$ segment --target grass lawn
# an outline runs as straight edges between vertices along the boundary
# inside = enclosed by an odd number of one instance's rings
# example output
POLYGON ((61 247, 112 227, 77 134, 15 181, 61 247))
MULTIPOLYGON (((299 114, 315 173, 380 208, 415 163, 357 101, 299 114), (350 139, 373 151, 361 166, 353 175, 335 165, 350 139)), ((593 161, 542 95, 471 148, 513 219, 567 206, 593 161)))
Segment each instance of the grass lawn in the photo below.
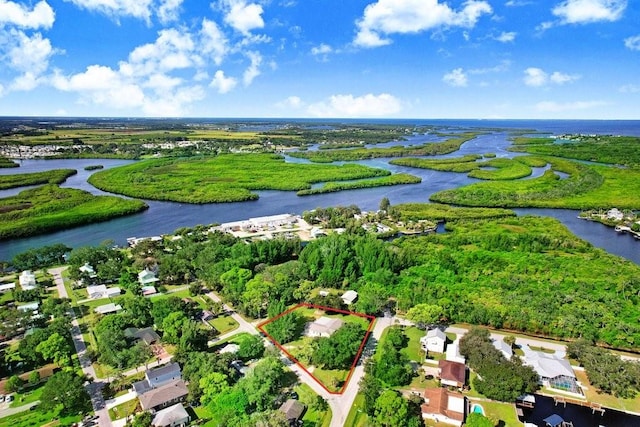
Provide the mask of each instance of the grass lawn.
POLYGON ((478 403, 483 407, 486 416, 492 420, 501 421, 503 426, 516 426, 521 425, 517 418, 514 404, 491 401, 483 401, 478 403))
POLYGON ((234 330, 238 328, 239 324, 230 316, 218 316, 218 317, 207 322, 218 331, 220 335, 234 330))
POLYGON ((640 395, 633 399, 626 399, 618 398, 610 394, 600 393, 591 385, 585 372, 576 369, 575 372, 577 379, 583 386, 586 398, 590 402, 600 403, 604 407, 626 411, 636 412, 640 412, 640 395))
POLYGON ((407 336, 408 340, 407 346, 400 351, 409 358, 409 360, 415 361, 419 363, 423 361, 425 356, 424 352, 421 348, 420 339, 426 334, 423 330, 416 327, 409 327, 404 329, 405 335, 407 336))
POLYGON ((109 416, 112 421, 118 419, 125 418, 128 416, 136 413, 139 406, 139 402, 137 398, 129 401, 125 402, 110 409, 109 410, 109 416))
POLYGON ((14 399, 12 403, 11 401, 10 407, 17 407, 25 405, 33 402, 39 400, 41 395, 44 384, 44 382, 39 385, 35 387, 31 388, 26 388, 21 391, 14 394, 14 399))
MULTIPOLYGON (((197 417, 197 419, 204 423, 203 426, 215 426, 216 424, 212 419, 213 415, 206 406, 199 406, 198 407, 192 408, 197 417)), ((196 420, 192 418, 192 422, 196 420)))
POLYGON ((366 427, 368 417, 362 408, 364 404, 364 396, 358 392, 344 425, 350 427, 366 427))
POLYGON ((0 419, 0 426, 23 427, 37 427, 45 425, 51 426, 62 425, 68 426, 78 422, 82 419, 82 415, 71 416, 67 417, 59 417, 57 410, 42 412, 38 409, 23 412, 7 417, 0 419))
POLYGON ((344 383, 349 372, 348 370, 327 370, 319 368, 315 368, 315 369, 312 373, 315 377, 331 391, 335 392, 339 391, 342 387, 344 383))
POLYGON ((329 427, 332 415, 331 410, 327 404, 327 409, 324 411, 320 411, 310 408, 310 404, 315 399, 317 395, 307 384, 300 384, 293 388, 299 394, 299 400, 307 406, 307 409, 304 415, 303 419, 305 427, 317 426, 324 427, 329 427))

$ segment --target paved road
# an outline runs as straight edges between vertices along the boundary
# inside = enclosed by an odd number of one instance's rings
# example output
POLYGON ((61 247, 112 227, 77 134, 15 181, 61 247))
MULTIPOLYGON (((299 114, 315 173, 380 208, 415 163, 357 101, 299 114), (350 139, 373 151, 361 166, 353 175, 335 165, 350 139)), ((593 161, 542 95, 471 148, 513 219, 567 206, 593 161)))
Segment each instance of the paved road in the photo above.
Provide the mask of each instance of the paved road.
MULTIPOLYGON (((84 375, 95 380, 86 386, 91 399, 92 404, 95 414, 99 416, 99 420, 98 424, 102 427, 110 427, 112 426, 104 400, 102 392, 102 389, 106 383, 99 381, 90 359, 86 355, 86 345, 83 338, 79 324, 74 311, 71 312, 72 320, 72 338, 84 375)), ((67 267, 49 269, 49 273, 53 275, 57 290, 60 298, 68 298, 68 294, 61 274, 67 267)))
POLYGON ((3 418, 22 412, 28 411, 31 406, 39 404, 41 402, 38 400, 27 404, 16 407, 9 407, 8 405, 4 408, 0 410, 0 419, 3 418))

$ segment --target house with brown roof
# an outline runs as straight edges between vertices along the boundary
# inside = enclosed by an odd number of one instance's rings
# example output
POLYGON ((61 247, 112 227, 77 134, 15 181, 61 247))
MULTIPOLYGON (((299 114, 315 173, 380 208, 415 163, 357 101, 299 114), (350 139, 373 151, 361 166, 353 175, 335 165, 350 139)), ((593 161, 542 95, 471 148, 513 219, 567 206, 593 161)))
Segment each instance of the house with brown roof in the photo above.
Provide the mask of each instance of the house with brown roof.
POLYGON ((466 365, 461 363, 445 360, 439 360, 439 367, 441 384, 454 387, 461 388, 465 386, 467 373, 466 365))
POLYGON ((421 406, 422 418, 433 420, 439 423, 445 423, 460 426, 464 423, 465 418, 468 412, 467 409, 468 406, 466 397, 459 393, 451 392, 443 388, 427 388, 424 393, 424 402, 421 406))
POLYGON ((184 401, 188 393, 188 389, 182 378, 168 383, 159 387, 149 390, 139 396, 139 399, 142 410, 157 411, 184 401))
POLYGON ((302 416, 305 410, 305 406, 297 400, 293 399, 289 399, 279 407, 279 411, 283 412, 287 420, 292 424, 296 423, 302 416))
POLYGON ((340 319, 336 318, 332 318, 323 316, 319 318, 313 322, 308 323, 306 327, 305 335, 311 337, 329 337, 340 328, 344 325, 344 321, 340 319))

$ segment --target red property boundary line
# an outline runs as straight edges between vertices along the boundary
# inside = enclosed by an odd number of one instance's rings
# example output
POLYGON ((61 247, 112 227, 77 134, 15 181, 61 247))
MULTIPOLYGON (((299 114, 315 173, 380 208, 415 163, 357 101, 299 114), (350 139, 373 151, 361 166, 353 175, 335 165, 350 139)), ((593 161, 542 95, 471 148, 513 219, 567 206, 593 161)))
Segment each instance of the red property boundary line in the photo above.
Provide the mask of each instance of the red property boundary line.
POLYGON ((367 314, 360 313, 307 303, 301 303, 272 318, 257 325, 257 329, 268 337, 270 341, 292 361, 315 380, 324 390, 333 395, 339 395, 343 394, 351 378, 358 361, 362 353, 367 340, 372 330, 375 319, 375 317, 367 314), (338 392, 331 391, 301 363, 292 355, 264 329, 265 326, 281 317, 294 311, 302 307, 317 309, 327 312, 333 312, 361 317, 369 320, 369 325, 343 385, 338 392))

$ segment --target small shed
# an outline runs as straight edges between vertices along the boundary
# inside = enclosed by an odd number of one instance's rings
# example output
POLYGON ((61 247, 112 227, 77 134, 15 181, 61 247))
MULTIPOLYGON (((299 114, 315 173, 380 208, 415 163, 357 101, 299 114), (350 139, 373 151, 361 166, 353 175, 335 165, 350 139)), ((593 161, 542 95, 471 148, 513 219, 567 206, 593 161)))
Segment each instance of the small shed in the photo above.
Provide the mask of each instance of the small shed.
POLYGON ((343 301, 346 305, 350 305, 354 303, 357 299, 358 298, 358 294, 356 291, 352 290, 347 290, 341 297, 343 301))

